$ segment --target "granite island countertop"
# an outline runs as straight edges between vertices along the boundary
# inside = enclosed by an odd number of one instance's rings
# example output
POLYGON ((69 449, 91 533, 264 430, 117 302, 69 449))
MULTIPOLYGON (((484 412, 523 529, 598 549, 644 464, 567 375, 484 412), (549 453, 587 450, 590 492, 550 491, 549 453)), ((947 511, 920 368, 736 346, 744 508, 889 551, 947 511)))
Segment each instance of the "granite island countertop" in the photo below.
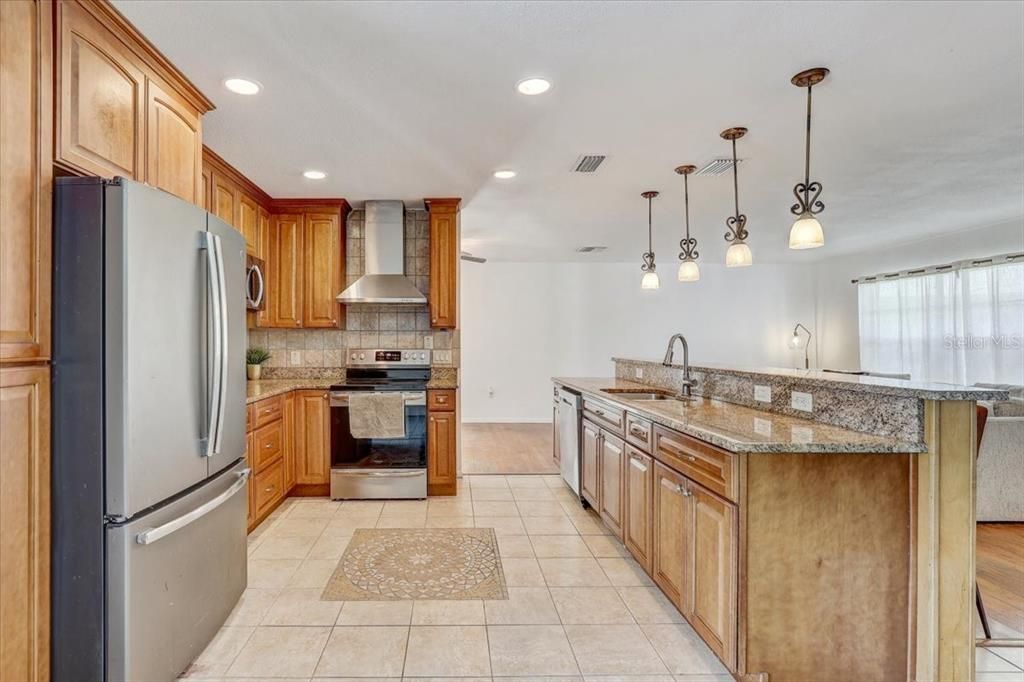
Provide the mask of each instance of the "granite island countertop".
POLYGON ((640 383, 622 379, 554 377, 553 382, 616 405, 647 418, 654 422, 736 453, 806 453, 810 454, 847 453, 919 453, 927 450, 924 443, 864 433, 811 420, 756 409, 719 400, 695 396, 690 402, 630 400, 629 393, 667 392, 640 383), (603 389, 612 389, 626 392, 610 393, 603 389))

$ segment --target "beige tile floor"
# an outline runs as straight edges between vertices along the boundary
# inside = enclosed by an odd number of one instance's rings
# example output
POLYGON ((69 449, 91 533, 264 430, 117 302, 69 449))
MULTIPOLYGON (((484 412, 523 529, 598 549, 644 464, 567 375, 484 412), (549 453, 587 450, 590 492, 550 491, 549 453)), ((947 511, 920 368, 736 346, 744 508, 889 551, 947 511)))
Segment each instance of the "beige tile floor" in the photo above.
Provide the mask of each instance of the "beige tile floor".
MULTIPOLYGON (((462 682, 520 680, 552 682, 724 682, 733 679, 615 538, 608 534, 592 512, 582 510, 558 477, 539 475, 483 475, 464 478, 458 497, 396 502, 335 502, 321 498, 291 498, 249 536, 249 586, 223 628, 184 676, 189 679, 306 682, 324 680, 392 681, 457 679, 462 682), (355 529, 381 527, 473 527, 495 528, 508 588, 509 600, 370 602, 323 602, 319 597, 355 529)), ((977 682, 1024 682, 1024 675, 1012 656, 979 650, 977 682)))

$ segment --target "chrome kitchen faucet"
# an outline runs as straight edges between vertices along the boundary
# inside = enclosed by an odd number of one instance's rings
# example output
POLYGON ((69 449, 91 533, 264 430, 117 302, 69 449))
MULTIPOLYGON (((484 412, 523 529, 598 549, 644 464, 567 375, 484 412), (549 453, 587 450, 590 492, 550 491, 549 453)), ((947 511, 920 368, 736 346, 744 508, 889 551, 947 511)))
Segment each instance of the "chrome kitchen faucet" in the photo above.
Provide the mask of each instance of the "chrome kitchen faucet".
POLYGON ((688 352, 688 344, 684 335, 677 333, 670 338, 663 361, 663 365, 669 366, 673 363, 675 341, 678 340, 682 343, 683 353, 683 362, 684 370, 680 388, 680 396, 690 397, 692 387, 697 383, 691 379, 688 352))

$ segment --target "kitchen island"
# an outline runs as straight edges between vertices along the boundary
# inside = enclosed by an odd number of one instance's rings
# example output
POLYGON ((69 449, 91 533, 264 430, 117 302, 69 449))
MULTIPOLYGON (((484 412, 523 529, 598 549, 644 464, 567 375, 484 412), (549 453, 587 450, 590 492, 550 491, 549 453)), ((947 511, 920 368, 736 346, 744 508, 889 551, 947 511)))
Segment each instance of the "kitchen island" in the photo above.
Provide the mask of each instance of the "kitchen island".
POLYGON ((830 377, 699 367, 693 398, 677 400, 683 367, 619 360, 614 378, 555 378, 554 383, 582 393, 581 493, 738 680, 776 681, 784 680, 973 680, 975 400, 1001 398, 999 391, 909 384, 879 386, 830 377), (812 396, 811 411, 794 410, 791 393, 812 396), (764 398, 763 385, 770 385, 772 398, 753 401, 754 386, 764 398), (849 425, 878 425, 874 432, 849 425))

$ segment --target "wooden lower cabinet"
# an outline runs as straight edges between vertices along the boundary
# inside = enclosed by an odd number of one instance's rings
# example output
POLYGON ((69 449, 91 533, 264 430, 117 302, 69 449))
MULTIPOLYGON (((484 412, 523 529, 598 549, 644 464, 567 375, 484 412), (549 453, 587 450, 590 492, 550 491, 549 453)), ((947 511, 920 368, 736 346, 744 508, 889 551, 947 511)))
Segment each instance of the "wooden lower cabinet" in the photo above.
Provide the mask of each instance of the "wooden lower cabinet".
POLYGON ((600 455, 600 441, 601 433, 600 429, 584 419, 582 423, 581 454, 581 496, 595 509, 599 509, 600 489, 599 469, 600 455))
POLYGON ((455 390, 428 390, 427 459, 427 485, 428 495, 455 495, 457 491, 457 455, 458 415, 456 409, 455 390))
POLYGON ((50 582, 50 377, 48 366, 0 368, 0 530, 0 680, 43 682, 49 679, 50 582))
POLYGON ((598 509, 605 524, 620 540, 623 536, 624 497, 623 482, 625 459, 625 445, 624 440, 603 432, 600 437, 600 457, 599 474, 600 488, 598 509))
POLYGON ((691 508, 685 563, 690 582, 690 608, 686 613, 693 627, 715 653, 732 669, 736 663, 737 612, 737 583, 738 577, 737 554, 738 531, 736 507, 718 497, 701 486, 691 482, 689 486, 691 493, 689 497, 691 508))
POLYGON ((256 483, 255 475, 254 454, 256 450, 254 441, 256 432, 250 431, 247 435, 246 441, 247 445, 246 455, 247 465, 250 471, 250 476, 248 490, 248 500, 247 529, 250 530, 256 525, 255 521, 256 517, 255 491, 256 483))
POLYGON ((653 521, 652 517, 654 509, 653 500, 654 467, 652 458, 638 449, 627 444, 625 466, 623 478, 625 516, 623 524, 623 542, 635 559, 650 574, 652 563, 653 521))
POLYGON ((283 412, 282 416, 283 426, 284 467, 284 482, 286 490, 291 490, 296 483, 295 410, 295 395, 290 392, 283 398, 283 412))
POLYGON ((330 430, 328 394, 325 390, 295 390, 295 427, 296 485, 328 486, 330 482, 330 430))
POLYGON ((689 591, 685 588, 688 579, 685 563, 686 546, 688 542, 690 507, 685 477, 660 463, 654 462, 653 499, 653 517, 651 577, 684 615, 690 610, 689 591))

